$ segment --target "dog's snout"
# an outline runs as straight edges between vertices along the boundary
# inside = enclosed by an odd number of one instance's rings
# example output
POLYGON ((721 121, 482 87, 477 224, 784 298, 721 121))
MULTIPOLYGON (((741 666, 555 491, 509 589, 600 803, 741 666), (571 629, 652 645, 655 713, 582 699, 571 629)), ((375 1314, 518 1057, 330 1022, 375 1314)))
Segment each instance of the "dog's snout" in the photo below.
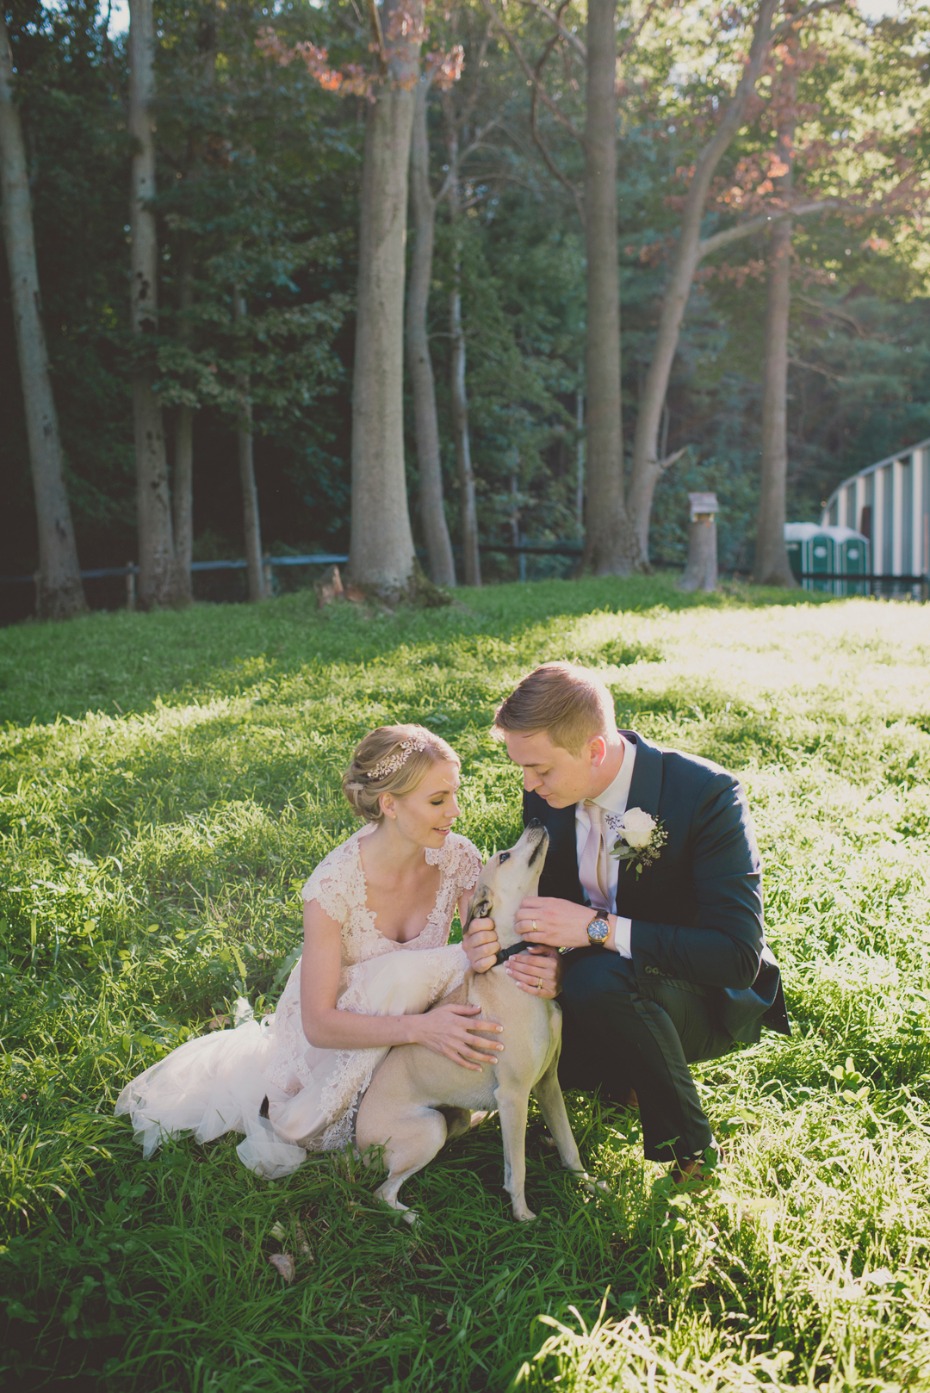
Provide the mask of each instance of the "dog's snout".
POLYGON ((529 859, 528 865, 531 869, 540 857, 545 860, 550 840, 548 832, 542 824, 536 821, 534 828, 534 823, 529 824, 528 830, 537 830, 543 834, 538 837, 529 859))
POLYGON ((526 830, 534 831, 541 828, 543 824, 541 822, 538 818, 532 818, 526 825, 526 830))

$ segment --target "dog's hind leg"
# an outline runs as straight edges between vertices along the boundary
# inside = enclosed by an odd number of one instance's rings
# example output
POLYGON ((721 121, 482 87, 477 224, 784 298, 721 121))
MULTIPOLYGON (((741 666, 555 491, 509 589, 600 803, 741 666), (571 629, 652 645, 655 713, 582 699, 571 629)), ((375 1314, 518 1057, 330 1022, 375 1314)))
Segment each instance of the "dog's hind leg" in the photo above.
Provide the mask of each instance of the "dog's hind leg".
POLYGON ((566 1168, 583 1176, 585 1172, 571 1127, 557 1074, 558 1058, 556 1057, 533 1089, 545 1121, 555 1141, 561 1161, 566 1168))
POLYGON ((407 1222, 416 1222, 416 1213, 398 1199, 398 1192, 407 1180, 429 1163, 439 1151, 447 1139, 447 1126, 445 1117, 437 1110, 423 1105, 391 1120, 391 1136, 384 1145, 383 1153, 389 1176, 376 1192, 379 1198, 395 1210, 403 1212, 407 1222))
POLYGON ((504 1187, 510 1195, 514 1217, 521 1222, 536 1219, 534 1212, 528 1207, 525 1196, 525 1143, 528 1108, 528 1099, 525 1093, 507 1091, 499 1084, 495 1092, 501 1125, 505 1166, 504 1187))
POLYGON ((451 1140, 468 1132, 472 1126, 474 1115, 470 1109, 445 1106, 439 1109, 445 1119, 447 1128, 447 1140, 451 1140))

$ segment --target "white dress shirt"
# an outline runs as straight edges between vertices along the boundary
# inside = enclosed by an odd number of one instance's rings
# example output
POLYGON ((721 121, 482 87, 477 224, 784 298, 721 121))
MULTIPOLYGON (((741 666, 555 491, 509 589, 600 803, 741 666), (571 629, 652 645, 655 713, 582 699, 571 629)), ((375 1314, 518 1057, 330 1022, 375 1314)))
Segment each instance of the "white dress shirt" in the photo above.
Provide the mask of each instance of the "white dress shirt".
MULTIPOLYGON (((627 809, 636 753, 636 746, 620 734, 624 749, 623 758, 619 772, 607 789, 590 801, 596 803, 607 814, 622 815, 627 809)), ((591 827, 591 819, 584 801, 576 804, 575 819, 576 847, 579 866, 581 864, 583 849, 591 827)), ((623 957, 631 958, 631 918, 616 915, 615 948, 623 957)), ((610 898, 611 912, 616 913, 617 891, 620 865, 618 858, 610 856, 608 860, 610 882, 606 887, 610 898)), ((591 888, 582 886, 587 894, 591 888)))

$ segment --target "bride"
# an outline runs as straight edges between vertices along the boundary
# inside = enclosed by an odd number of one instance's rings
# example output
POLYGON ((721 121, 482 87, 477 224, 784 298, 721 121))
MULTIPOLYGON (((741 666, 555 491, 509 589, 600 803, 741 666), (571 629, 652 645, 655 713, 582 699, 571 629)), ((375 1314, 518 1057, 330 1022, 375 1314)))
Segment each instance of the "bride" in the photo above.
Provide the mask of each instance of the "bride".
POLYGON ((449 744, 420 725, 381 726, 363 738, 343 779, 344 793, 365 825, 325 857, 303 887, 304 946, 274 1013, 258 1023, 242 1001, 244 1019, 235 1028, 189 1041, 126 1085, 117 1102, 116 1113, 127 1113, 148 1157, 164 1137, 190 1131, 202 1142, 232 1130, 246 1135, 236 1150, 245 1166, 271 1179, 294 1171, 310 1150, 334 1150, 351 1142, 358 1103, 378 1062, 390 1046, 416 1042, 473 1070, 496 1058, 500 1027, 477 1017, 478 1007, 448 1004, 427 1010, 459 983, 468 964, 463 949, 446 944, 456 908, 462 920, 482 862, 473 844, 450 829, 458 816, 459 760, 449 744))

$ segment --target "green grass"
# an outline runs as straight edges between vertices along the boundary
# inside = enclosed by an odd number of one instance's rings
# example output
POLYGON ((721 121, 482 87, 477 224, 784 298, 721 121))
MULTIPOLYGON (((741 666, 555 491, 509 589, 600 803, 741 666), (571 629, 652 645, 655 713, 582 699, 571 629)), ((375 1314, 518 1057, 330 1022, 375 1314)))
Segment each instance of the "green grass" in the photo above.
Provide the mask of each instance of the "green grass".
POLYGON ((902 603, 834 601, 734 590, 704 599, 680 596, 669 581, 596 581, 464 591, 452 609, 368 617, 296 594, 253 608, 199 607, 183 614, 113 615, 0 631, 0 942, 2 1062, 0 1372, 11 1387, 203 1391, 605 1389, 689 1393, 731 1389, 930 1390, 930 680, 930 608, 902 603), (500 1132, 494 1120, 449 1147, 408 1189, 423 1219, 413 1232, 374 1201, 375 1177, 347 1156, 314 1156, 287 1181, 263 1183, 239 1166, 232 1140, 170 1143, 146 1164, 111 1106, 122 1084, 247 992, 257 1006, 273 1003, 299 942, 299 886, 318 859, 353 828, 338 782, 355 740, 383 720, 418 718, 451 739, 464 758, 464 832, 486 851, 511 840, 519 824, 518 776, 486 733, 495 703, 530 665, 557 656, 602 668, 625 724, 738 770, 750 794, 765 859, 768 933, 782 964, 796 1032, 702 1068, 707 1110, 727 1152, 719 1185, 699 1196, 671 1194, 659 1168, 642 1161, 635 1118, 570 1097, 581 1152, 610 1188, 594 1200, 575 1189, 531 1125, 528 1193, 540 1222, 516 1226, 501 1190, 500 1132), (267 1258, 282 1250, 295 1256, 296 1280, 286 1284, 267 1258))

